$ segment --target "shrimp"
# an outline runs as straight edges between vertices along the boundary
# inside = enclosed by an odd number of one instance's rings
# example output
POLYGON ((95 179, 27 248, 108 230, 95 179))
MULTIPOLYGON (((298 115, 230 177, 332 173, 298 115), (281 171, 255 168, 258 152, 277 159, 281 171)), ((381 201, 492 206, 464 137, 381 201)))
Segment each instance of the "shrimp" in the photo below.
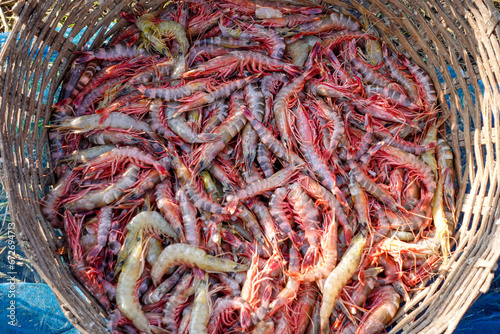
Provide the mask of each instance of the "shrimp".
POLYGON ((300 144, 300 148, 304 157, 309 164, 310 168, 314 172, 321 184, 333 193, 337 191, 336 179, 335 176, 330 169, 327 162, 324 160, 318 152, 315 146, 315 135, 310 125, 311 121, 306 113, 304 108, 299 104, 296 110, 297 117, 296 122, 296 126, 299 133, 298 135, 300 144))
POLYGON ((316 199, 318 204, 322 204, 334 210, 339 223, 343 226, 345 235, 349 241, 352 236, 352 230, 349 221, 339 200, 329 191, 316 181, 309 177, 300 177, 298 180, 302 187, 308 194, 316 199))
POLYGON ((300 281, 308 282, 312 282, 327 278, 334 268, 337 262, 337 231, 338 225, 333 213, 328 214, 330 220, 321 239, 322 261, 313 267, 309 267, 303 274, 298 275, 300 281))
POLYGON ((104 130, 108 128, 112 128, 145 132, 152 132, 151 127, 146 122, 140 121, 128 115, 118 112, 113 112, 101 123, 101 115, 96 114, 90 115, 86 115, 67 119, 54 126, 59 129, 66 130, 70 130, 74 133, 85 133, 97 130, 104 130))
POLYGON ((350 180, 349 185, 349 191, 351 195, 351 199, 354 205, 359 225, 360 223, 363 228, 370 228, 371 226, 369 211, 368 200, 367 196, 359 184, 357 183, 353 172, 351 170, 349 177, 350 180))
MULTIPOLYGON (((256 155, 256 149, 258 140, 258 136, 256 132, 250 124, 246 124, 241 133, 242 139, 242 145, 243 157, 245 161, 246 170, 249 171, 252 164, 255 159, 256 155)), ((265 110, 264 97, 262 93, 257 89, 255 85, 249 84, 244 87, 245 99, 247 103, 249 108, 254 115, 259 121, 263 120, 265 110)))
POLYGON ((177 284, 172 292, 171 296, 168 301, 165 305, 163 309, 163 313, 162 322, 167 330, 171 333, 177 333, 178 331, 177 321, 181 306, 187 302, 189 297, 195 293, 195 286, 196 278, 194 281, 192 271, 184 274, 177 284))
POLYGON ((95 247, 88 253, 87 258, 87 262, 91 263, 98 255, 107 244, 108 236, 111 227, 112 221, 112 207, 102 207, 98 216, 99 218, 99 225, 97 233, 97 243, 95 247))
POLYGON ((94 59, 109 60, 120 60, 142 56, 148 56, 150 55, 146 50, 137 48, 136 46, 129 47, 123 44, 117 44, 112 46, 101 48, 94 50, 88 51, 74 52, 77 54, 81 55, 75 62, 76 64, 85 63, 94 59))
POLYGON ((182 214, 179 205, 175 200, 172 191, 172 186, 171 181, 167 178, 161 183, 156 186, 155 191, 155 195, 156 203, 158 208, 163 214, 165 218, 172 227, 181 240, 185 240, 184 236, 182 218, 182 214))
POLYGON ((225 83, 219 86, 214 90, 210 92, 197 94, 189 98, 183 100, 183 105, 171 116, 173 117, 190 110, 213 103, 218 100, 227 98, 235 91, 240 89, 252 82, 256 80, 260 75, 256 75, 250 76, 244 78, 231 81, 225 83))
POLYGON ((148 292, 142 297, 142 301, 147 305, 154 304, 160 301, 163 296, 167 293, 173 288, 181 284, 182 283, 178 284, 181 279, 184 275, 188 269, 184 266, 180 265, 175 271, 175 272, 171 275, 152 291, 148 292))
POLYGON ((196 289, 191 315, 191 320, 189 326, 189 332, 191 333, 204 334, 208 333, 207 327, 209 320, 211 308, 211 301, 209 298, 208 287, 208 283, 205 281, 200 281, 196 289))
POLYGON ((397 82, 401 85, 410 99, 415 102, 419 102, 420 98, 419 99, 418 89, 417 85, 401 70, 399 68, 389 55, 385 43, 382 48, 383 54, 383 59, 384 65, 387 70, 389 75, 397 82))
POLYGON ((248 270, 248 265, 238 263, 228 260, 218 258, 207 254, 206 252, 199 248, 191 245, 178 243, 176 244, 171 244, 164 249, 157 261, 153 266, 151 270, 151 277, 156 286, 163 275, 169 267, 178 264, 185 264, 191 266, 193 266, 208 272, 239 272, 248 270))
MULTIPOLYGON (((275 300, 273 300, 269 306, 269 310, 268 315, 272 315, 284 306, 290 303, 294 300, 300 286, 300 282, 297 278, 292 276, 288 276, 288 280, 286 285, 284 289, 280 291, 275 300)), ((294 247, 290 247, 289 252, 289 271, 296 272, 300 270, 300 261, 299 256, 297 251, 294 247)))
POLYGON ((320 309, 320 325, 322 334, 327 334, 330 330, 330 316, 332 313, 335 303, 343 288, 355 272, 360 262, 364 247, 367 239, 361 232, 353 238, 351 243, 338 264, 329 275, 324 283, 323 292, 323 297, 320 309))
POLYGON ((434 193, 436 189, 436 182, 431 167, 424 162, 416 156, 410 153, 405 152, 396 148, 389 146, 384 146, 378 151, 385 154, 383 155, 388 158, 391 162, 399 164, 415 172, 427 189, 430 194, 434 193))
POLYGON ((225 37, 217 36, 219 37, 213 37, 205 39, 197 40, 193 45, 193 47, 201 45, 218 45, 227 48, 232 48, 236 49, 243 48, 250 48, 259 46, 259 43, 248 39, 240 39, 225 37))
POLYGON ((259 136, 262 143, 273 153, 279 158, 287 162, 291 163, 295 163, 305 165, 305 163, 295 152, 287 150, 279 140, 275 138, 271 131, 265 127, 262 123, 255 118, 248 108, 243 107, 242 111, 244 116, 249 120, 251 125, 256 131, 259 136))
POLYGON ((293 37, 297 39, 302 36, 313 35, 334 30, 344 30, 357 31, 361 28, 359 23, 352 17, 334 12, 320 16, 311 21, 303 23, 292 28, 282 30, 280 34, 284 37, 293 37))
POLYGON ((193 205, 188 199, 186 195, 184 190, 182 188, 177 191, 177 196, 182 214, 182 218, 185 234, 185 243, 196 246, 200 246, 200 232, 198 227, 196 215, 197 215, 197 210, 193 205))
POLYGON ((246 107, 243 105, 243 101, 235 98, 232 102, 230 109, 230 114, 219 127, 212 132, 219 135, 220 139, 214 142, 204 144, 199 147, 197 151, 198 156, 195 160, 195 166, 193 169, 193 173, 197 173, 209 167, 217 155, 223 150, 227 143, 242 130, 247 121, 243 113, 246 107))
POLYGON ((72 152, 71 155, 65 157, 58 161, 62 163, 67 163, 72 162, 76 164, 86 163, 91 160, 105 153, 110 151, 117 147, 114 145, 102 145, 98 146, 94 146, 84 150, 80 150, 72 152))
POLYGON ((295 331, 294 333, 300 334, 304 334, 310 322, 311 322, 312 314, 317 298, 318 294, 315 288, 312 284, 306 283, 303 288, 302 292, 299 296, 297 302, 292 311, 292 327, 295 331))
POLYGON ((103 272, 85 265, 82 247, 80 240, 83 218, 83 217, 77 221, 73 215, 68 211, 66 210, 64 214, 63 224, 67 237, 68 245, 72 255, 72 259, 71 270, 80 283, 92 293, 105 309, 109 310, 111 306, 107 297, 105 296, 102 285, 98 282, 103 279, 103 272))
POLYGON ((259 20, 256 20, 260 25, 273 28, 282 28, 286 27, 290 28, 314 20, 316 17, 316 15, 293 14, 280 17, 271 17, 263 18, 259 20))
POLYGON ((228 210, 217 203, 210 199, 207 195, 198 185, 194 178, 195 177, 190 177, 185 183, 182 187, 188 199, 192 202, 195 207, 200 209, 206 211, 219 215, 228 214, 228 210))
POLYGON ((330 157, 337 148, 341 140, 345 135, 345 129, 342 118, 339 115, 338 111, 329 106, 323 99, 317 99, 316 102, 318 106, 318 110, 331 122, 333 122, 333 132, 331 133, 331 137, 329 145, 327 149, 327 155, 325 156, 325 160, 329 160, 330 157))
POLYGON ((271 158, 271 153, 261 141, 257 145, 257 150, 256 155, 257 161, 260 167, 266 178, 267 178, 271 177, 274 173, 273 162, 272 156, 271 158))
POLYGON ((400 304, 400 295, 390 284, 376 289, 373 293, 373 305, 361 320, 360 324, 355 334, 373 334, 380 333, 390 322, 395 316, 400 304))
POLYGON ((296 66, 274 58, 252 51, 232 51, 225 55, 219 56, 199 65, 193 69, 184 73, 182 76, 185 78, 195 78, 209 74, 219 77, 225 77, 231 75, 237 68, 242 74, 245 69, 253 73, 263 73, 269 71, 285 71, 293 75, 300 73, 300 68, 296 66))
POLYGON ((281 187, 276 189, 274 193, 271 196, 269 203, 269 211, 277 227, 284 233, 288 236, 294 245, 298 246, 302 244, 301 240, 291 226, 293 221, 292 220, 287 213, 287 206, 285 201, 288 191, 286 187, 281 187))
POLYGON ((123 196, 124 192, 136 182, 140 169, 134 165, 130 165, 118 181, 102 189, 93 190, 88 192, 82 196, 75 199, 70 199, 63 205, 66 209, 72 212, 81 212, 88 211, 108 205, 114 202, 123 196))
POLYGON ((365 85, 365 91, 368 97, 379 95, 388 100, 388 102, 396 104, 416 111, 421 107, 417 105, 406 95, 389 87, 385 86, 384 87, 375 85, 365 85))
POLYGON ((443 254, 443 266, 445 266, 448 262, 451 251, 450 248, 450 236, 453 231, 450 229, 450 225, 446 218, 444 210, 443 196, 444 190, 444 179, 441 177, 438 182, 434 195, 432 206, 432 210, 433 222, 436 229, 435 239, 439 242, 441 246, 441 250, 443 254))
POLYGON ((223 0, 218 3, 218 6, 225 8, 235 8, 239 12, 246 15, 255 15, 258 8, 270 8, 279 10, 283 14, 299 13, 306 14, 317 14, 321 12, 321 7, 317 6, 313 7, 304 7, 304 6, 287 3, 284 3, 280 1, 276 1, 258 0, 254 1, 248 0, 223 0))
POLYGON ((204 124, 203 132, 207 133, 211 132, 223 122, 226 118, 228 113, 229 107, 226 103, 219 102, 215 102, 215 103, 207 108, 207 112, 211 115, 204 124))
POLYGON ((372 35, 362 31, 350 31, 344 30, 332 34, 325 38, 321 43, 323 47, 330 49, 335 47, 349 40, 356 40, 356 42, 362 39, 366 39, 366 43, 367 43, 376 39, 376 37, 372 35))
POLYGON ((143 251, 144 241, 142 231, 137 236, 135 243, 127 257, 123 266, 122 271, 118 279, 118 282, 116 290, 116 303, 120 312, 130 320, 138 330, 151 334, 152 332, 151 326, 149 322, 141 308, 140 303, 138 302, 135 290, 137 285, 137 282, 142 274, 144 267, 144 262, 143 251))
POLYGON ((230 214, 235 213, 238 202, 245 199, 261 194, 267 191, 272 190, 283 185, 287 182, 298 172, 301 167, 294 164, 290 164, 285 168, 274 174, 269 178, 265 179, 257 180, 249 184, 244 188, 239 190, 233 195, 229 195, 228 198, 229 201, 226 207, 230 214))
POLYGON ((291 82, 281 88, 274 100, 273 112, 276 125, 281 136, 281 140, 287 148, 291 148, 293 143, 291 126, 292 124, 288 110, 291 103, 296 99, 296 95, 302 91, 307 80, 314 76, 318 72, 318 68, 310 68, 305 72, 291 81, 291 82))
POLYGON ((98 70, 102 60, 96 59, 86 62, 83 72, 81 76, 77 82, 69 97, 59 102, 62 103, 66 101, 74 100, 79 93, 83 90, 92 79, 98 70))
POLYGON ((218 298, 216 301, 210 316, 209 322, 207 326, 208 333, 217 333, 217 328, 221 320, 220 318, 224 316, 224 314, 233 310, 240 309, 240 322, 243 328, 249 327, 250 321, 250 312, 251 308, 245 300, 240 297, 233 297, 227 296, 222 298, 218 298))
POLYGON ((288 186, 289 192, 287 197, 292 206, 296 222, 301 226, 304 231, 305 237, 309 244, 309 247, 302 262, 302 269, 309 267, 312 263, 316 262, 320 249, 319 250, 320 242, 320 233, 319 233, 321 221, 319 212, 312 199, 303 189, 297 181, 288 186))
POLYGON ((141 16, 136 19, 132 17, 128 16, 126 17, 122 14, 125 18, 129 20, 137 26, 142 33, 142 35, 145 39, 142 44, 146 49, 150 49, 149 45, 151 44, 154 51, 167 56, 171 56, 170 52, 163 41, 161 39, 160 33, 158 29, 154 23, 155 17, 154 13, 149 13, 141 16))
POLYGON ((352 174, 357 183, 364 189, 373 196, 386 205, 395 212, 399 212, 399 208, 401 207, 395 200, 387 191, 382 188, 363 172, 357 164, 350 158, 348 161, 352 174))
POLYGON ((192 95, 196 92, 206 90, 207 84, 207 80, 195 80, 183 85, 165 88, 148 88, 142 85, 138 85, 136 88, 140 93, 149 98, 158 99, 169 102, 170 101, 175 101, 192 95))
POLYGON ((437 101, 437 96, 435 87, 433 82, 429 75, 422 69, 417 65, 410 62, 410 60, 405 58, 404 63, 416 82, 418 86, 423 93, 423 95, 421 98, 426 105, 428 109, 433 110, 437 101))
POLYGON ((114 174, 117 168, 117 163, 130 161, 132 163, 140 167, 144 167, 144 165, 152 165, 161 175, 165 176, 169 175, 168 171, 155 158, 155 157, 135 147, 126 146, 116 148, 88 162, 85 167, 78 167, 78 169, 84 169, 84 173, 97 171, 98 175, 102 172, 102 168, 106 167, 110 164, 115 165, 112 169, 112 174, 114 174))
POLYGON ((204 143, 214 141, 219 139, 218 135, 214 133, 196 133, 192 127, 188 125, 183 116, 182 115, 175 117, 166 120, 169 127, 175 134, 188 143, 204 143))
POLYGON ((61 225, 58 216, 58 207, 65 194, 67 194, 70 188, 75 177, 75 175, 72 168, 67 168, 59 179, 55 186, 49 191, 41 201, 42 212, 46 218, 51 224, 53 227, 57 227, 61 225))

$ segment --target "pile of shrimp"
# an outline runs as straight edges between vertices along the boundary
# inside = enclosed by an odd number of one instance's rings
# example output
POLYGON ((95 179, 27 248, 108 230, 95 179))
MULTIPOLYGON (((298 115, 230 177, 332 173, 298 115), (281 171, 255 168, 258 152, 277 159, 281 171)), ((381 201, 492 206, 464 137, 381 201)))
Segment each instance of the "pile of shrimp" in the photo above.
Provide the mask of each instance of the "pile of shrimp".
POLYGON ((58 182, 42 200, 43 214, 53 226, 66 232, 68 268, 109 314, 108 331, 115 333, 380 333, 391 322, 400 307, 450 256, 450 239, 454 229, 454 181, 451 150, 438 131, 444 121, 439 112, 435 88, 428 74, 402 54, 390 50, 374 35, 366 32, 356 18, 318 7, 301 6, 277 1, 247 0, 178 0, 153 13, 138 6, 121 15, 132 23, 104 47, 78 53, 54 107, 49 136, 52 157, 58 182))

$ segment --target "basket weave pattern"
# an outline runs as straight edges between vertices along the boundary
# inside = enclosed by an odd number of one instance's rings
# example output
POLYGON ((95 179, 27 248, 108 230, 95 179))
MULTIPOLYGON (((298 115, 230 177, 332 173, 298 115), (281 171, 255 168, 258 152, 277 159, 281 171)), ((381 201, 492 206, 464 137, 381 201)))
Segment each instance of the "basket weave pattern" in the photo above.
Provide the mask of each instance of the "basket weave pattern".
MULTIPOLYGON (((500 41, 500 15, 489 1, 468 1, 452 0, 442 1, 354 0, 350 2, 328 0, 320 2, 344 13, 365 15, 385 42, 392 48, 404 53, 430 74, 436 86, 443 114, 447 115, 448 139, 453 149, 457 181, 457 217, 461 222, 455 233, 456 248, 449 265, 436 276, 432 284, 415 294, 410 302, 405 304, 396 317, 398 322, 391 332, 420 333, 451 333, 474 300, 488 289, 493 276, 492 270, 500 255, 499 165, 500 149, 500 41), (450 67, 457 75, 452 77, 450 67)), ((129 24, 119 16, 120 12, 128 10, 132 2, 114 0, 102 1, 96 6, 93 1, 35 0, 18 2, 14 9, 19 17, 0 56, 0 152, 3 159, 2 176, 8 196, 12 218, 15 222, 18 241, 30 260, 55 293, 66 316, 82 332, 105 333, 105 312, 87 291, 74 279, 67 266, 67 258, 58 254, 64 245, 64 240, 42 216, 39 201, 54 180, 51 174, 52 166, 43 158, 48 152, 47 127, 57 89, 75 56, 72 52, 81 50, 95 34, 94 48, 129 24), (82 38, 75 44, 73 38, 84 29, 82 38), (62 27, 55 30, 61 21, 62 27)), ((157 6, 165 1, 139 1, 149 8, 157 6)))

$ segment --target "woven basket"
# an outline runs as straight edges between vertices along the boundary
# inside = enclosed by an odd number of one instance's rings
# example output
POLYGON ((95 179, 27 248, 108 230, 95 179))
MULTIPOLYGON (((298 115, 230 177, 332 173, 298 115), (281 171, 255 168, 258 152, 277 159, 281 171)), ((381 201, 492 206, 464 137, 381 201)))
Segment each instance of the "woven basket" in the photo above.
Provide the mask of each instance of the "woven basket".
MULTIPOLYGON (((499 186, 500 128, 500 69, 500 15, 490 1, 431 0, 425 1, 371 0, 354 0, 350 3, 328 0, 322 4, 332 4, 339 12, 366 15, 385 42, 391 47, 404 53, 430 74, 437 88, 442 111, 448 118, 448 139, 453 147, 458 188, 457 217, 460 222, 455 235, 455 250, 449 265, 435 276, 432 284, 418 292, 399 312, 392 332, 419 333, 451 333, 467 309, 480 295, 488 290, 500 252, 499 186), (451 68, 457 75, 451 76, 451 68)), ((81 50, 93 35, 95 47, 130 23, 120 18, 120 12, 128 10, 133 1, 100 0, 97 6, 94 1, 34 0, 18 2, 14 8, 19 17, 0 56, 0 109, 2 118, 0 130, 3 182, 8 195, 12 218, 16 224, 17 239, 26 255, 55 293, 67 318, 82 332, 105 333, 105 313, 95 300, 72 276, 68 269, 66 258, 59 254, 64 245, 63 239, 42 216, 39 201, 53 181, 50 162, 45 162, 48 148, 47 129, 57 89, 75 57, 72 52, 81 50), (85 28, 82 38, 75 44, 73 38, 85 28)), ((165 1, 141 1, 148 9, 165 1)))

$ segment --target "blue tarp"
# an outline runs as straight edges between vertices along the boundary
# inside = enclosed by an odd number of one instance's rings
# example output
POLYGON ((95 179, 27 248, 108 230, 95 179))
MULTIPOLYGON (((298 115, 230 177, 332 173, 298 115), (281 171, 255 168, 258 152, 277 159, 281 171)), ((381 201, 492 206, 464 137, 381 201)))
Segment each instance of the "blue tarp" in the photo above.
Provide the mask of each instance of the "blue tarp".
POLYGON ((66 318, 61 310, 56 298, 52 291, 47 284, 25 283, 4 283, 0 285, 0 333, 11 334, 19 334, 23 333, 30 334, 36 333, 41 334, 76 334, 80 333, 66 318))

